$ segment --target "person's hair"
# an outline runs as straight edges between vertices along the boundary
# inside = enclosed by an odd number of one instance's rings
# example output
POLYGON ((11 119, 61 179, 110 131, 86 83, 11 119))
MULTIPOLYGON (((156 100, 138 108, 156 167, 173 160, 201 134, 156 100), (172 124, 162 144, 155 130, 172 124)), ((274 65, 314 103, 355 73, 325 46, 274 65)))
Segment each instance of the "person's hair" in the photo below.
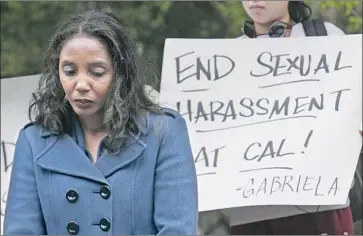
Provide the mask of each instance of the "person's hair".
POLYGON ((289 1, 288 6, 289 15, 293 22, 298 23, 300 23, 307 20, 311 17, 312 11, 310 7, 302 1, 289 1))
POLYGON ((68 131, 72 126, 70 117, 73 117, 74 112, 69 103, 65 98, 65 93, 60 82, 58 69, 59 65, 59 56, 62 48, 66 41, 77 35, 88 35, 97 39, 105 45, 111 57, 114 70, 114 78, 106 101, 104 107, 104 119, 103 124, 107 131, 107 135, 104 140, 104 144, 107 149, 111 151, 116 151, 124 145, 129 132, 139 132, 139 128, 137 120, 144 112, 159 112, 159 106, 153 103, 144 90, 145 81, 146 79, 141 72, 141 68, 137 63, 137 57, 133 43, 125 33, 125 29, 117 18, 109 13, 105 13, 96 11, 90 11, 76 15, 61 24, 50 41, 45 55, 42 74, 38 85, 38 89, 33 93, 33 97, 28 111, 29 119, 35 124, 39 124, 44 128, 54 134, 61 135, 68 131))

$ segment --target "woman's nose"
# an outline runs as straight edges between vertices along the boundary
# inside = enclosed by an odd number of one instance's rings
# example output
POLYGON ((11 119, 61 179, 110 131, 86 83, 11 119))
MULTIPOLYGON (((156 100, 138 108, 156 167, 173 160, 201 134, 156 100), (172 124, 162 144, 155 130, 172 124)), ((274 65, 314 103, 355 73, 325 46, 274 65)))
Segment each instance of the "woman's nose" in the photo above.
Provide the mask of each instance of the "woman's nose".
POLYGON ((91 87, 89 83, 86 78, 79 78, 81 79, 77 79, 76 85, 75 87, 76 91, 81 92, 79 93, 84 93, 90 91, 91 87))

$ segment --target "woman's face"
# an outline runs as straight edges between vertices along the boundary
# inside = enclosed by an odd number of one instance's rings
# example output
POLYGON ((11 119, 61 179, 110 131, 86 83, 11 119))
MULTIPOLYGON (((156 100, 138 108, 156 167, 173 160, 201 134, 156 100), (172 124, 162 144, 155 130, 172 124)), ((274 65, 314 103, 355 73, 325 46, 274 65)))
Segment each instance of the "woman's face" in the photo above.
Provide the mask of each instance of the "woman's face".
POLYGON ((289 15, 288 8, 288 1, 275 1, 269 0, 271 1, 242 1, 243 6, 246 12, 251 19, 256 23, 262 25, 270 24, 276 21, 278 21, 283 20, 287 16, 289 15))
POLYGON ((77 35, 66 42, 62 48, 60 53, 59 66, 59 77, 67 99, 71 105, 74 111, 77 115, 82 117, 96 115, 103 115, 103 107, 107 98, 110 87, 114 78, 114 73, 112 61, 106 47, 99 41, 95 38, 85 35, 77 35))

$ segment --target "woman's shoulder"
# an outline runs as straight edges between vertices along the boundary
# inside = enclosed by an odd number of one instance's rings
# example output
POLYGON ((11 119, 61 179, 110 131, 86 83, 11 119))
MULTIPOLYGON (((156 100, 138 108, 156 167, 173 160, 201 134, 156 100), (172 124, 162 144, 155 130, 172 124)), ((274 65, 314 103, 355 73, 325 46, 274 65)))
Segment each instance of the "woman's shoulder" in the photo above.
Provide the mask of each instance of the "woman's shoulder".
POLYGON ((34 154, 41 149, 47 144, 46 139, 43 138, 46 133, 42 128, 41 125, 30 122, 26 124, 19 130, 18 137, 16 142, 17 148, 21 148, 22 152, 26 152, 32 150, 31 153, 34 154))
POLYGON ((329 36, 340 35, 345 35, 344 31, 334 24, 330 22, 325 21, 324 24, 326 28, 327 32, 329 36))
POLYGON ((29 122, 25 124, 21 130, 22 131, 25 133, 27 137, 32 137, 39 136, 40 132, 41 134, 42 129, 41 125, 33 123, 34 122, 29 122))
POLYGON ((161 123, 159 122, 165 123, 169 123, 174 121, 175 120, 184 120, 183 116, 177 111, 173 109, 165 107, 160 107, 158 111, 156 112, 149 112, 148 115, 148 122, 152 124, 157 123, 161 123))
POLYGON ((179 118, 183 119, 182 115, 178 112, 177 111, 170 108, 162 107, 160 108, 161 112, 161 115, 165 117, 168 117, 170 119, 175 119, 179 118))
POLYGON ((40 139, 41 140, 42 140, 47 137, 52 136, 52 133, 44 128, 39 124, 33 123, 34 122, 29 122, 23 126, 20 131, 20 134, 23 134, 23 137, 25 137, 29 143, 38 143, 40 139))
POLYGON ((163 135, 168 131, 175 130, 180 130, 181 126, 184 126, 181 128, 186 128, 186 124, 185 120, 181 114, 175 110, 168 108, 164 107, 160 107, 160 108, 158 112, 148 112, 146 116, 144 116, 145 118, 145 122, 144 124, 147 131, 148 132, 155 133, 155 131, 157 131, 156 133, 163 135))
MULTIPOLYGON (((324 21, 324 25, 328 36, 334 36, 345 35, 345 33, 339 27, 332 23, 327 21, 324 21)), ((303 24, 301 22, 294 25, 294 31, 298 33, 300 32, 304 32, 305 30, 303 24)), ((298 36, 302 36, 300 35, 295 35, 298 36)), ((311 21, 313 20, 308 20, 311 21)))

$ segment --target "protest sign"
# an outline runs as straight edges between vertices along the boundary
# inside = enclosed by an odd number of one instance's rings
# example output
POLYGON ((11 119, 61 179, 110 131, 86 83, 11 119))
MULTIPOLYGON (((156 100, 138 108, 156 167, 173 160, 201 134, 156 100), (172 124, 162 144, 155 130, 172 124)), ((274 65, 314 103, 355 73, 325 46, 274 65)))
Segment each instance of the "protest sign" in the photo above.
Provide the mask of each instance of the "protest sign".
POLYGON ((362 142, 358 131, 362 121, 362 74, 361 35, 344 36, 248 40, 232 39, 167 39, 165 44, 162 75, 160 101, 161 105, 173 108, 183 115, 188 125, 190 134, 193 138, 192 145, 198 178, 199 198, 199 210, 204 211, 254 205, 320 205, 345 204, 347 199, 362 142))
MULTIPOLYGON (((3 226, 3 219, 6 206, 7 195, 12 166, 13 155, 15 148, 15 144, 20 130, 25 124, 29 122, 27 112, 31 94, 36 88, 40 75, 32 75, 23 77, 5 78, 1 79, 1 226, 3 226)), ((1 235, 3 228, 1 227, 1 235)))

